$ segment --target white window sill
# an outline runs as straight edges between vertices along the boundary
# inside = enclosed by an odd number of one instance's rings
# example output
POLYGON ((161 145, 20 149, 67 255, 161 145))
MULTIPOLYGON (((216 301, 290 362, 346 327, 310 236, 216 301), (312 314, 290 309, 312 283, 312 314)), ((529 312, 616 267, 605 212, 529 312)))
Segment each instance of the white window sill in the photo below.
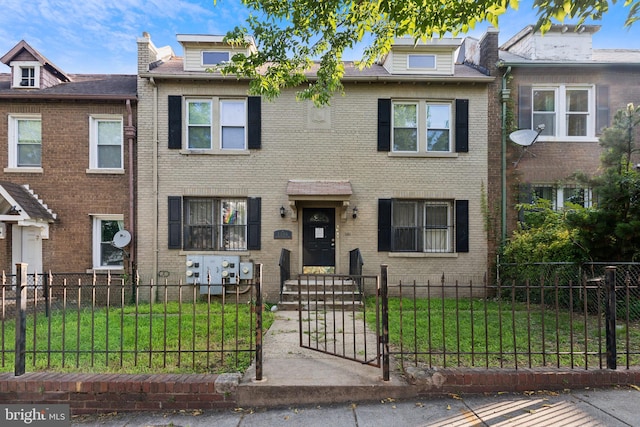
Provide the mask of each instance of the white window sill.
POLYGON ((94 273, 99 274, 103 274, 105 275, 109 273, 114 274, 120 274, 125 273, 124 267, 120 266, 116 267, 95 267, 91 269, 87 269, 86 272, 90 274, 94 273))
POLYGON ((223 156, 228 155, 232 156, 243 155, 250 155, 250 150, 197 150, 183 149, 178 152, 183 155, 208 155, 223 156))
POLYGON ((388 255, 391 258, 458 258, 458 253, 449 253, 415 252, 389 252, 388 255))
POLYGON ((388 155, 390 157, 400 157, 431 158, 458 158, 458 153, 444 152, 419 152, 415 153, 405 152, 389 152, 388 155))
POLYGON ((89 174, 123 174, 125 173, 124 169, 111 169, 106 168, 102 169, 86 169, 86 173, 89 174))
POLYGON ((550 137, 539 137, 536 143, 547 142, 571 143, 575 142, 584 143, 598 143, 599 139, 596 137, 564 137, 560 136, 554 137, 550 137))
POLYGON ((4 172, 7 173, 43 173, 43 168, 41 167, 7 167, 9 168, 4 168, 4 172))

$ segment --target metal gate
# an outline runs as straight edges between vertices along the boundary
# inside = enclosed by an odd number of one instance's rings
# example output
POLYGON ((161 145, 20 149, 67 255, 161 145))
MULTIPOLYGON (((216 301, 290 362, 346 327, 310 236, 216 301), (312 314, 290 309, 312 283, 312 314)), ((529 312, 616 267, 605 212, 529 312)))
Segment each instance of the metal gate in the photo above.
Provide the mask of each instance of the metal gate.
POLYGON ((382 366, 381 336, 382 332, 379 298, 379 288, 380 282, 378 276, 301 274, 298 278, 299 324, 299 338, 301 347, 313 350, 377 367, 382 366))

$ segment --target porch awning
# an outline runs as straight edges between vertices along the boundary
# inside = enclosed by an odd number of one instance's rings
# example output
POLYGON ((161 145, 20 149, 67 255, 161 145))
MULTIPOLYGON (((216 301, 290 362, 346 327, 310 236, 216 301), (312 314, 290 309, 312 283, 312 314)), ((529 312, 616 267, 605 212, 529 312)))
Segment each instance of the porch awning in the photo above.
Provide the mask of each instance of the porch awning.
POLYGON ((289 204, 292 210, 292 219, 297 221, 297 212, 296 201, 319 201, 342 202, 342 219, 346 221, 346 213, 349 206, 349 199, 353 193, 351 183, 347 180, 289 180, 287 186, 287 193, 289 200, 289 204))
POLYGON ((287 194, 290 200, 348 200, 353 193, 351 185, 349 181, 342 180, 338 181, 324 180, 289 180, 287 187, 287 194))
POLYGON ((48 231, 49 223, 53 223, 57 216, 51 209, 49 209, 27 185, 21 185, 5 181, 0 181, 0 222, 15 223, 21 226, 34 226, 42 228, 42 238, 48 238, 48 231))

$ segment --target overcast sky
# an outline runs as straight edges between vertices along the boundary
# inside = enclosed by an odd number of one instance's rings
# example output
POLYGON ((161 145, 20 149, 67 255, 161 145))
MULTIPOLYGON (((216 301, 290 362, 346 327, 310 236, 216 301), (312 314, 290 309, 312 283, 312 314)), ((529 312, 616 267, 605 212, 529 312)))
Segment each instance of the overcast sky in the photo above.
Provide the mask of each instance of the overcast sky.
MULTIPOLYGON (((0 57, 23 39, 67 73, 112 73, 135 74, 137 61, 136 41, 145 31, 151 34, 152 42, 159 47, 171 45, 177 55, 182 55, 182 50, 176 39, 176 34, 208 34, 223 35, 237 25, 243 25, 249 13, 239 0, 218 0, 215 6, 212 0, 81 0, 2 0, 0 19, 0 57)), ((640 49, 640 22, 629 30, 622 27, 627 11, 620 0, 598 25, 603 27, 593 38, 593 47, 600 48, 640 49)), ((537 17, 531 7, 533 0, 522 0, 519 11, 510 11, 500 19, 500 42, 503 43, 527 25, 535 23, 537 17)), ((479 37, 488 26, 484 25, 477 27, 470 35, 479 37)), ((357 49, 343 59, 360 59, 357 49)), ((9 68, 2 63, 0 72, 9 73, 9 68)))

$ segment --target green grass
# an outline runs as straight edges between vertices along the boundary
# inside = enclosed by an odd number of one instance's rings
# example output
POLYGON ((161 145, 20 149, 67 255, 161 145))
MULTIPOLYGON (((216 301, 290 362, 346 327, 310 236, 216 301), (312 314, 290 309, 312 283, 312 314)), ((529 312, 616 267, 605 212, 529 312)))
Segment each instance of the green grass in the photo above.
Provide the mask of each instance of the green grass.
MULTIPOLYGON (((144 304, 113 308, 87 308, 79 310, 53 310, 49 318, 42 313, 27 316, 26 371, 37 371, 121 373, 242 372, 251 364, 255 346, 255 313, 251 313, 252 305, 246 304, 239 305, 214 302, 183 303, 172 302, 165 304, 144 304)), ((0 331, 0 371, 14 371, 15 321, 11 319, 2 324, 0 331)), ((267 330, 273 320, 273 314, 266 309, 263 313, 263 330, 267 330)))
MULTIPOLYGON (((443 367, 502 367, 506 368, 543 367, 587 367, 594 370, 600 366, 600 353, 606 354, 605 322, 596 315, 557 310, 539 305, 531 305, 529 311, 523 302, 512 305, 510 301, 490 301, 474 299, 407 299, 391 298, 389 302, 389 334, 391 351, 403 357, 405 361, 420 365, 443 367)), ((640 322, 631 322, 628 329, 629 343, 627 347, 627 328, 617 329, 618 366, 640 365, 640 322), (631 354, 627 357, 627 348, 631 354)), ((375 301, 368 301, 368 321, 375 322, 375 301)), ((606 361, 603 356, 602 363, 606 368, 606 361)))

